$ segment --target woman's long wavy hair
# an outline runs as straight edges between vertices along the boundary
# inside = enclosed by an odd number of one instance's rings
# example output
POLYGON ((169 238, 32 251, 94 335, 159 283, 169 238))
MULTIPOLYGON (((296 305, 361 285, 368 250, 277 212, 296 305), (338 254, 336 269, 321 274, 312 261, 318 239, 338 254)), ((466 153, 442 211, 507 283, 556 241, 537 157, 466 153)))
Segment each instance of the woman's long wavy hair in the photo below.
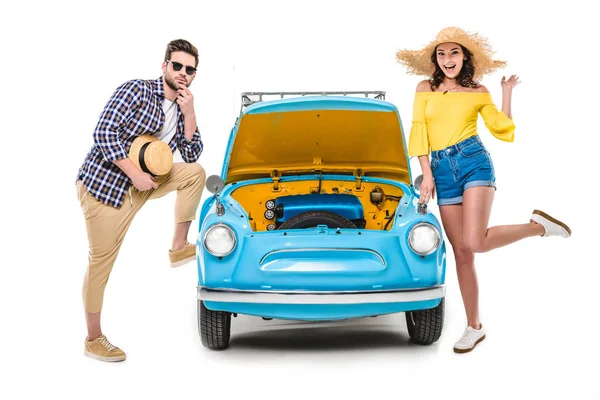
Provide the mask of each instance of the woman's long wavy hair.
MULTIPOLYGON (((476 88, 479 84, 473 80, 475 69, 472 59, 472 53, 463 46, 459 44, 466 58, 463 63, 462 69, 456 79, 461 86, 466 87, 476 88)), ((445 75, 437 61, 437 46, 431 56, 431 60, 435 67, 435 71, 429 79, 432 91, 435 91, 442 83, 445 75)))

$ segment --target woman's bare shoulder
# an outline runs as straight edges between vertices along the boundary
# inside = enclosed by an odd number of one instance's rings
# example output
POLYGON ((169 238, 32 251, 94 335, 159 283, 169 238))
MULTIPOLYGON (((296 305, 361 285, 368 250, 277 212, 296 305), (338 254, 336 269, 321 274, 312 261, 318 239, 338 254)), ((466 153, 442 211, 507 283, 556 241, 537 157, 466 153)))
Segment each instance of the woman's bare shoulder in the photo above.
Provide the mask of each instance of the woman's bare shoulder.
POLYGON ((417 85, 416 92, 432 92, 431 87, 429 80, 423 80, 417 85))
POLYGON ((489 93, 489 91, 484 85, 480 84, 478 84, 476 88, 473 89, 474 92, 481 93, 489 93))

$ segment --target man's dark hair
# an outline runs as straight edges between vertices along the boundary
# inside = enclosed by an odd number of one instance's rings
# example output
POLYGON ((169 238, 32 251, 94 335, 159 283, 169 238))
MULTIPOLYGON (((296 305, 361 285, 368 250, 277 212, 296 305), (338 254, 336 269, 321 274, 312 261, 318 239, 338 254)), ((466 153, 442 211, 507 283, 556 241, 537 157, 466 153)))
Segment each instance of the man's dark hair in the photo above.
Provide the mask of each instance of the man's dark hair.
POLYGON ((172 52, 182 51, 191 55, 195 57, 195 67, 199 66, 198 65, 199 59, 198 51, 196 47, 186 40, 182 39, 178 39, 170 42, 167 46, 165 57, 165 61, 170 60, 172 52))

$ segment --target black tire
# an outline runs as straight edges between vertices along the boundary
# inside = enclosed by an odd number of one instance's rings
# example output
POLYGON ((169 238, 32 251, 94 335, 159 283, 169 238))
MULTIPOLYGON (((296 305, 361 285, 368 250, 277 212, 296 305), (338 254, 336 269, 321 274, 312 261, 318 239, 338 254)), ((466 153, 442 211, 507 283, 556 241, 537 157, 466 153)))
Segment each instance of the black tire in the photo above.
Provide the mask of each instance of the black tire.
POLYGON ((440 337, 443 329, 444 315, 444 305, 445 299, 442 298, 439 305, 435 308, 423 310, 407 312, 405 313, 408 332, 411 339, 418 344, 429 345, 437 341, 440 337))
POLYGON ((198 328, 202 343, 206 347, 213 350, 223 350, 229 347, 231 320, 231 312, 215 311, 207 309, 202 301, 198 299, 198 328))
POLYGON ((346 218, 334 213, 326 211, 310 211, 308 212, 300 213, 281 224, 277 229, 298 229, 315 227, 318 225, 327 225, 330 229, 341 228, 356 228, 355 224, 346 218))

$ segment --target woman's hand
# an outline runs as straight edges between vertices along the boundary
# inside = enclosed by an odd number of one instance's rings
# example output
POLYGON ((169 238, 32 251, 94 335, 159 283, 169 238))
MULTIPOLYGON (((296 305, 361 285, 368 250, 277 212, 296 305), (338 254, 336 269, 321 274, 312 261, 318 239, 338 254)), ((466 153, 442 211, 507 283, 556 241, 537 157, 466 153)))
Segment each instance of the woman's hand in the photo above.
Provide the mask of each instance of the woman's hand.
POLYGON ((435 187, 434 180, 432 175, 424 175, 423 180, 420 186, 420 196, 419 203, 423 203, 428 204, 429 200, 435 198, 435 187))
POLYGON ((506 89, 510 89, 511 90, 520 83, 520 82, 517 75, 511 75, 507 81, 504 75, 502 78, 501 82, 502 90, 506 89))

